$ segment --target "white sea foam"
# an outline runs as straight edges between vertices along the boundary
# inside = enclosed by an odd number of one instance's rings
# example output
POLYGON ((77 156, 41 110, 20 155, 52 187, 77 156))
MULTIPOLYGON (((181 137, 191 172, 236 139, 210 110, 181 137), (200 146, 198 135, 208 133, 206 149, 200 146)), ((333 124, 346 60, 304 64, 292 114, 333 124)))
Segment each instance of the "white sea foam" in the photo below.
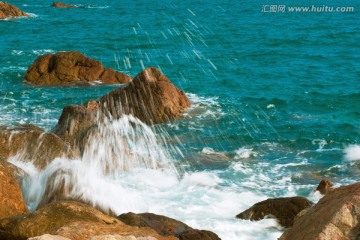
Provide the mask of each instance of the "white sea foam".
POLYGON ((235 155, 236 154, 234 158, 237 159, 247 159, 253 157, 257 157, 258 155, 258 153, 252 150, 254 149, 250 148, 243 147, 238 149, 235 151, 235 155))
POLYGON ((267 109, 270 109, 275 108, 275 105, 273 104, 268 104, 267 107, 267 109))
MULTIPOLYGON (((117 214, 128 212, 151 212, 164 215, 178 219, 196 228, 212 230, 225 240, 246 239, 254 235, 258 239, 269 239, 279 237, 281 232, 275 220, 267 220, 260 222, 254 222, 236 219, 235 215, 254 204, 268 198, 264 195, 237 187, 224 185, 224 180, 215 172, 208 171, 198 172, 186 172, 179 175, 183 170, 174 168, 175 156, 180 157, 163 144, 159 143, 159 137, 147 126, 132 116, 127 116, 116 121, 105 121, 104 125, 91 134, 82 159, 71 159, 59 158, 55 159, 43 170, 39 170, 31 163, 26 163, 18 155, 9 160, 24 171, 25 177, 23 178, 22 185, 23 194, 31 210, 35 210, 44 196, 56 191, 58 186, 64 186, 66 196, 83 200, 106 210, 111 210, 117 214)), ((269 181, 268 176, 261 174, 262 181, 269 181)), ((217 152, 208 148, 203 152, 217 152)), ((249 185, 244 181, 248 190, 249 185)))
POLYGON ((51 49, 40 49, 38 50, 34 49, 33 51, 32 49, 32 53, 37 55, 41 55, 49 53, 55 53, 55 51, 51 49))
POLYGON ((207 119, 211 118, 213 119, 217 119, 225 114, 222 110, 221 106, 218 101, 218 97, 205 97, 199 96, 195 94, 190 93, 186 93, 189 98, 192 104, 191 106, 184 115, 185 115, 185 117, 201 119, 207 119))
POLYGON ((312 143, 313 145, 317 145, 319 146, 317 150, 318 151, 323 151, 325 146, 328 144, 326 140, 322 139, 314 139, 313 141, 312 139, 312 143))
POLYGON ((201 152, 201 153, 206 154, 215 154, 216 153, 214 149, 209 147, 204 147, 201 152))
POLYGON ((349 145, 344 149, 345 157, 344 155, 345 160, 350 161, 355 161, 360 160, 360 145, 349 145))
POLYGON ((102 9, 106 9, 110 7, 111 6, 106 5, 104 6, 88 6, 85 8, 89 8, 102 9))

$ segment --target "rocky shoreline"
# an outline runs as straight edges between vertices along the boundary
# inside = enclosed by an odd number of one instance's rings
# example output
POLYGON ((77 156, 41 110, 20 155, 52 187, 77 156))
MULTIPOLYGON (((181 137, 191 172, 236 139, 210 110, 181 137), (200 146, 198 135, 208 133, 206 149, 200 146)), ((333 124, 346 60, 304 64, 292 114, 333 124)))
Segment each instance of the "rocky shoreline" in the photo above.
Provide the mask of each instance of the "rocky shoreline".
MULTIPOLYGON (((8 162, 8 158, 15 157, 25 162, 32 162, 39 169, 44 169, 56 158, 63 157, 74 159, 82 156, 89 136, 96 134, 96 128, 107 120, 115 120, 130 114, 147 124, 157 124, 179 119, 190 105, 190 101, 182 91, 174 86, 169 79, 157 68, 147 68, 133 78, 123 73, 104 67, 99 61, 89 58, 78 52, 57 52, 59 53, 39 56, 29 68, 25 75, 26 83, 46 86, 95 84, 126 84, 97 99, 89 100, 79 105, 70 105, 65 107, 57 124, 51 131, 47 132, 33 125, 22 125, 15 127, 0 126, 0 239, 137 239, 141 240, 168 239, 198 239, 211 240, 220 239, 215 233, 205 230, 194 229, 187 225, 174 219, 150 213, 127 213, 117 216, 80 199, 67 199, 67 189, 63 187, 47 192, 38 208, 30 214, 21 192, 19 181, 25 175, 17 167, 8 162)), ((322 180, 316 190, 325 196, 315 205, 304 197, 298 197, 270 199, 255 204, 250 208, 240 213, 236 217, 242 219, 257 221, 267 218, 274 218, 286 229, 279 240, 314 239, 360 239, 360 233, 360 198, 360 183, 334 188, 332 183, 322 180)), ((4 2, 0 2, 0 19, 30 16, 17 8, 4 2)), ((76 8, 78 6, 55 2, 52 7, 63 8, 76 8)))

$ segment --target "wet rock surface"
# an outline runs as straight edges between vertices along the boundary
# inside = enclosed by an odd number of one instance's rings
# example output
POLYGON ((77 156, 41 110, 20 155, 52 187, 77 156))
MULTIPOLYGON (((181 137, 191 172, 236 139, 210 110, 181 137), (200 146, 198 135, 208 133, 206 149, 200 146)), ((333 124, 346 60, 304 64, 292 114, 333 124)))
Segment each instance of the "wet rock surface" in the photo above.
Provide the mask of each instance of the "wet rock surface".
POLYGON ((0 1, 0 19, 10 18, 19 17, 27 17, 30 16, 26 13, 22 11, 17 7, 5 2, 0 1))
POLYGON ((153 68, 147 68, 134 78, 132 82, 124 86, 119 87, 97 100, 91 100, 82 105, 71 105, 64 108, 58 123, 52 131, 70 145, 74 151, 82 152, 83 146, 86 139, 84 140, 94 126, 102 121, 104 117, 111 119, 117 119, 126 114, 130 114, 148 124, 163 123, 172 120, 181 118, 185 110, 190 106, 190 102, 186 95, 174 85, 170 81, 160 70, 153 68))
POLYGON ((321 180, 315 191, 319 191, 322 195, 324 195, 333 190, 334 188, 333 189, 334 184, 327 180, 321 180))
POLYGON ((209 231, 203 230, 194 229, 187 225, 177 220, 164 216, 151 213, 143 213, 139 214, 131 213, 127 213, 118 216, 117 218, 128 225, 142 227, 149 227, 156 231, 159 234, 163 236, 173 236, 183 240, 197 239, 200 240, 216 240, 221 239, 214 233, 209 231))
POLYGON ((313 205, 313 203, 307 199, 303 197, 291 197, 289 198, 282 198, 268 199, 264 201, 255 204, 248 209, 240 213, 236 216, 237 218, 249 220, 253 221, 257 221, 261 220, 265 218, 274 218, 278 220, 279 224, 285 227, 289 227, 293 225, 294 219, 298 213, 307 208, 313 205))
POLYGON ((58 157, 69 157, 73 156, 73 153, 67 144, 55 134, 46 132, 42 129, 35 126, 27 124, 28 125, 22 125, 15 127, 8 127, 0 126, 0 159, 8 159, 16 156, 16 159, 25 162, 32 162, 38 169, 42 169, 48 165, 52 160, 58 157))
POLYGON ((312 239, 323 240, 344 239, 351 240, 360 239, 360 183, 356 183, 350 185, 339 187, 326 194, 316 205, 308 209, 301 217, 297 218, 293 226, 284 233, 280 238, 280 240, 293 240, 312 239))
POLYGON ((81 53, 76 51, 70 52, 58 52, 55 54, 47 54, 39 56, 28 69, 25 75, 25 78, 28 83, 36 85, 78 85, 90 83, 94 83, 97 81, 100 83, 112 84, 127 83, 131 81, 131 77, 115 70, 106 68, 98 61, 87 57, 81 53))
POLYGON ((162 123, 181 118, 182 115, 186 108, 190 107, 190 102, 184 93, 184 92, 179 89, 159 70, 155 68, 147 68, 138 74, 131 83, 127 85, 114 90, 100 98, 99 103, 103 112, 108 115, 114 118, 119 118, 123 114, 130 114, 138 118, 145 123, 150 124, 162 123))
POLYGON ((133 236, 138 237, 149 236, 161 240, 170 240, 175 238, 168 238, 159 236, 157 233, 149 228, 141 228, 129 226, 114 218, 108 216, 88 205, 73 201, 59 201, 50 204, 34 212, 24 215, 20 215, 0 220, 0 238, 5 240, 9 239, 27 239, 31 237, 41 236, 47 234, 57 235, 74 240, 78 240, 87 239, 93 236, 108 234, 118 234, 122 236, 133 236))
POLYGON ((21 190, 16 178, 15 169, 12 165, 5 162, 0 162, 0 219, 8 217, 15 215, 24 214, 28 212, 27 207, 22 195, 21 190))

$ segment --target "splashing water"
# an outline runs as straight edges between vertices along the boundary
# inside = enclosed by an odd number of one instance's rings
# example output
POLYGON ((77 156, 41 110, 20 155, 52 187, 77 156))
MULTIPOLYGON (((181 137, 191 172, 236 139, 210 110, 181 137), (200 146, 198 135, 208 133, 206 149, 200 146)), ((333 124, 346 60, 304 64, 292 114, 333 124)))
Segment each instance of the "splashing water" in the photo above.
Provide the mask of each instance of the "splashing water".
POLYGON ((23 170, 27 175, 24 179, 22 185, 24 196, 31 210, 35 209, 53 197, 60 194, 66 198, 82 200, 100 208, 107 212, 111 211, 118 214, 130 210, 136 210, 138 206, 142 206, 141 202, 147 202, 141 200, 142 196, 131 188, 126 188, 135 184, 140 186, 137 181, 126 181, 125 179, 137 174, 141 174, 145 172, 152 172, 154 178, 163 174, 168 174, 171 179, 170 183, 178 181, 178 172, 171 157, 170 149, 164 147, 158 143, 157 137, 151 128, 133 116, 125 116, 115 121, 106 120, 98 127, 92 130, 88 137, 83 155, 80 159, 71 159, 59 158, 55 159, 43 170, 39 170, 30 162, 25 163, 23 159, 19 158, 22 154, 12 157, 9 161, 23 170))
POLYGON ((165 215, 183 221, 193 227, 201 229, 209 229, 217 233, 222 239, 246 239, 250 230, 255 237, 273 239, 280 236, 281 232, 275 220, 268 219, 260 223, 239 220, 234 217, 241 209, 245 209, 252 204, 265 199, 265 196, 245 190, 233 185, 227 186, 216 171, 192 172, 184 172, 179 162, 181 154, 168 143, 163 142, 165 133, 156 133, 148 126, 132 116, 124 116, 118 120, 107 120, 89 134, 83 156, 79 159, 56 158, 45 169, 40 170, 31 162, 26 162, 17 155, 8 160, 22 170, 25 176, 22 181, 22 189, 24 197, 30 210, 35 210, 40 206, 51 200, 53 196, 60 195, 66 198, 81 200, 105 211, 116 215, 127 212, 149 212, 165 215), (243 199, 235 202, 234 199, 243 199))
POLYGON ((347 147, 346 147, 344 151, 345 153, 345 159, 349 161, 353 161, 360 160, 360 145, 351 145, 347 147))

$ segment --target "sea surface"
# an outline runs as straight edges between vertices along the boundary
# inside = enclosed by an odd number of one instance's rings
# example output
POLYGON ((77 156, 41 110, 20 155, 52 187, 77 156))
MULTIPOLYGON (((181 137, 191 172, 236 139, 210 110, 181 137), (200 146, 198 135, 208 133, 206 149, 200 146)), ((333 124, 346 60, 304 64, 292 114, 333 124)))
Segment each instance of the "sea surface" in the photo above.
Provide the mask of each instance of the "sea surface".
POLYGON ((23 164, 17 157, 10 159, 31 176, 23 183, 22 190, 29 206, 33 211, 43 193, 49 172, 62 168, 74 171, 69 184, 74 184, 85 199, 116 212, 151 212, 168 216, 183 221, 192 227, 214 231, 224 240, 277 239, 284 230, 272 219, 259 222, 239 220, 235 216, 257 202, 273 197, 304 196, 316 202, 321 196, 313 192, 321 179, 328 179, 338 186, 359 181, 360 173, 360 41, 360 1, 306 1, 206 0, 160 1, 70 0, 66 3, 85 6, 78 9, 54 9, 49 0, 7 1, 32 14, 30 18, 0 20, 0 125, 14 126, 31 122, 49 131, 55 126, 64 106, 97 98, 119 86, 53 87, 38 87, 25 84, 23 76, 28 67, 41 54, 77 50, 107 66, 135 77, 145 67, 157 67, 178 87, 188 95, 192 103, 183 120, 149 127, 130 116, 108 123, 102 130, 103 138, 95 139, 85 156, 79 160, 57 159, 42 173, 30 164, 23 164), (272 4, 291 6, 354 6, 355 12, 262 12, 263 6, 272 4), (120 149, 112 162, 121 161, 126 168, 119 168, 104 175, 96 168, 104 161, 108 161, 106 151, 109 146, 120 149), (121 154, 121 141, 115 140, 118 133, 124 135, 134 154, 134 159, 128 159, 121 154))

